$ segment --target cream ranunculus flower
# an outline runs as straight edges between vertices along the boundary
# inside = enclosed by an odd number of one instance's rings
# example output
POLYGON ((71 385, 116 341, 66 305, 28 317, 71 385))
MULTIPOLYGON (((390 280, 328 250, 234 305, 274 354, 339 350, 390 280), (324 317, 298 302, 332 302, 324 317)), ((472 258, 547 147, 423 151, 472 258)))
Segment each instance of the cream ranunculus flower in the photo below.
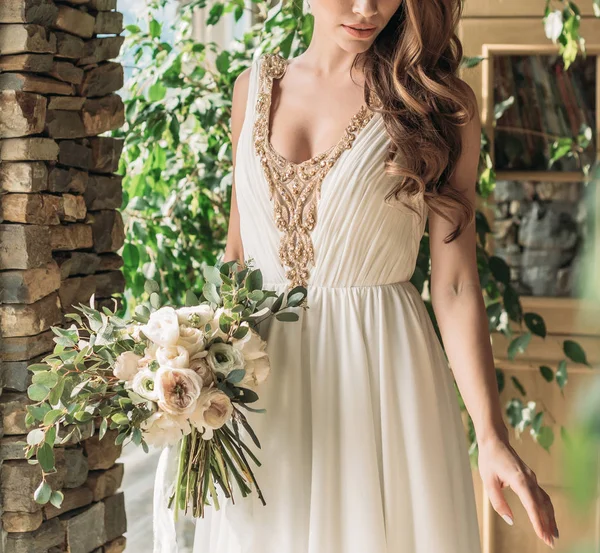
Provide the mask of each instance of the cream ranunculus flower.
POLYGON ((159 398, 155 383, 155 379, 156 373, 147 368, 146 368, 139 371, 135 376, 131 385, 133 391, 145 399, 156 402, 159 398))
POLYGON ((157 347, 156 358, 160 366, 165 366, 175 368, 188 368, 189 364, 189 358, 190 356, 188 351, 184 346, 178 345, 164 347, 164 346, 157 347))
POLYGON ((192 370, 186 369, 167 367, 161 367, 156 371, 155 382, 155 386, 158 396, 158 404, 159 408, 172 415, 188 415, 193 411, 196 405, 196 401, 200 395, 203 384, 202 380, 198 374, 192 370))
POLYGON ((141 327, 141 332, 153 342, 163 347, 176 345, 180 337, 179 332, 179 324, 177 314, 174 308, 168 306, 164 306, 150 314, 149 322, 141 327))
POLYGON ((189 306, 178 308, 176 311, 178 318, 179 324, 189 326, 193 325, 198 329, 203 329, 204 325, 212 320, 214 316, 214 311, 207 303, 195 306, 189 306), (195 316, 190 320, 191 315, 195 316))
POLYGON ((206 359, 210 367, 214 372, 218 372, 226 376, 232 371, 236 369, 243 369, 245 364, 244 357, 240 350, 227 343, 221 342, 216 342, 209 347, 206 359))
POLYGON ((139 370, 138 362, 143 358, 132 351, 127 351, 122 353, 116 358, 115 365, 113 368, 113 373, 118 379, 129 382, 132 380, 139 370))
POLYGON ((203 382, 203 386, 208 386, 212 383, 216 381, 214 373, 206 359, 208 352, 201 352, 206 355, 198 355, 191 358, 190 361, 189 368, 197 373, 201 377, 203 382))
POLYGON ((231 417, 233 410, 233 406, 228 396, 223 392, 217 388, 211 387, 203 390, 198 399, 195 410, 190 416, 190 422, 200 430, 204 429, 202 437, 207 440, 213 438, 213 430, 218 429, 228 422, 231 417))
POLYGON ((191 357, 204 350, 206 344, 205 335, 203 331, 193 327, 182 325, 180 323, 180 337, 177 345, 183 346, 188 352, 191 357))
MULTIPOLYGON (((267 377, 270 371, 270 363, 268 355, 266 351, 267 343, 251 326, 244 337, 240 339, 234 339, 232 346, 241 351, 245 360, 246 375, 240 384, 243 386, 257 386, 263 382, 267 377)), ((248 325, 245 321, 241 326, 248 325)))
POLYGON ((240 384, 240 386, 254 387, 259 385, 266 380, 270 372, 270 363, 268 355, 265 354, 261 356, 253 359, 247 359, 245 365, 246 373, 240 384))
POLYGON ((140 427, 147 443, 155 447, 163 448, 169 445, 174 445, 183 436, 191 433, 191 426, 185 417, 176 416, 172 416, 164 412, 158 411, 141 423, 140 427))

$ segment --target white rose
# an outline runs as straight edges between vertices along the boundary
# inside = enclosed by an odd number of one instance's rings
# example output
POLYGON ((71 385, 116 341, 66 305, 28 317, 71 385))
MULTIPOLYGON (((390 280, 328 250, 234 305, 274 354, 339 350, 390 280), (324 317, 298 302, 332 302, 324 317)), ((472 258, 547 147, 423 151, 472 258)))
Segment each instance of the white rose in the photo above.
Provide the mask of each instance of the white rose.
POLYGON ((205 304, 194 306, 189 306, 178 308, 176 311, 178 318, 179 324, 189 326, 193 325, 197 328, 203 329, 204 325, 212 320, 214 316, 214 311, 209 305, 205 304), (190 322, 190 316, 194 315, 194 317, 190 322))
POLYGON ((156 358, 160 366, 165 366, 175 368, 188 368, 189 364, 189 353, 187 349, 181 345, 165 346, 158 347, 156 354, 156 358))
MULTIPOLYGON (((240 339, 233 339, 232 345, 243 353, 245 359, 254 359, 265 355, 267 343, 251 326, 244 337, 240 339)), ((243 322, 240 326, 241 327, 249 326, 247 322, 243 322)))
POLYGON ((131 386, 133 391, 145 399, 156 402, 159 398, 156 390, 155 377, 156 373, 148 369, 141 369, 135 376, 131 386))
POLYGON ((138 363, 141 357, 132 351, 127 351, 122 353, 116 358, 115 365, 113 368, 113 374, 120 380, 126 381, 128 382, 132 380, 139 370, 138 363))
POLYGON ((214 372, 219 372, 226 376, 232 371, 236 369, 243 369, 245 364, 244 357, 240 350, 227 343, 217 342, 210 346, 208 350, 208 354, 206 358, 209 365, 214 372))
POLYGON ((207 440, 213 438, 213 430, 222 427, 231 417, 233 410, 233 406, 228 396, 223 392, 216 388, 206 388, 200 395, 197 402, 196 408, 190 416, 190 421, 199 429, 204 428, 203 438, 207 440))
POLYGON ((180 325, 180 336, 178 344, 184 347, 189 353, 190 357, 191 357, 204 350, 206 342, 205 341, 205 336, 204 332, 196 328, 183 325, 180 325))
POLYGON ((202 380, 198 374, 192 370, 186 369, 167 367, 162 367, 157 370, 155 378, 155 389, 158 395, 158 404, 159 408, 168 413, 174 415, 187 415, 193 411, 197 400, 200 394, 203 384, 202 380))
POLYGON ((168 445, 174 445, 184 435, 191 433, 191 427, 188 421, 183 417, 171 416, 164 412, 158 411, 141 423, 140 427, 147 443, 155 447, 162 448, 168 445))
POLYGON ((160 346, 168 346, 175 345, 179 339, 179 324, 177 314, 173 308, 169 306, 164 306, 151 314, 148 323, 141 327, 141 331, 153 342, 160 346))
POLYGON ((259 385, 266 380, 270 372, 270 363, 268 355, 264 355, 254 359, 247 359, 245 365, 246 373, 240 384, 242 386, 254 387, 259 385))

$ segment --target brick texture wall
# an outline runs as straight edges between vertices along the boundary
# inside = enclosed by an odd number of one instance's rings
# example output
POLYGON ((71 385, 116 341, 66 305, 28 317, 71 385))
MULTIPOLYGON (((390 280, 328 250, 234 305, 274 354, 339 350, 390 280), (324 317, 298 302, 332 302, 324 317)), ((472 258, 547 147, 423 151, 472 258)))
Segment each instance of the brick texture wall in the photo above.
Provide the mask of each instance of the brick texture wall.
POLYGON ((54 349, 52 327, 71 323, 63 318, 73 304, 86 303, 95 292, 97 307, 114 305, 110 294, 124 291, 121 257, 116 254, 124 242, 123 220, 119 211, 122 201, 121 177, 115 174, 122 148, 121 140, 98 136, 124 124, 124 106, 117 92, 123 85, 123 67, 115 61, 123 42, 123 16, 116 9, 116 0, 0 0, 0 433, 0 489, 1 531, 0 551, 7 553, 119 553, 125 549, 126 520, 123 494, 118 492, 123 475, 123 465, 116 462, 121 452, 110 435, 98 443, 91 425, 83 439, 57 450, 57 470, 52 483, 66 495, 61 509, 35 504, 32 493, 39 482, 39 468, 24 460, 26 392, 32 374, 26 368, 54 349))

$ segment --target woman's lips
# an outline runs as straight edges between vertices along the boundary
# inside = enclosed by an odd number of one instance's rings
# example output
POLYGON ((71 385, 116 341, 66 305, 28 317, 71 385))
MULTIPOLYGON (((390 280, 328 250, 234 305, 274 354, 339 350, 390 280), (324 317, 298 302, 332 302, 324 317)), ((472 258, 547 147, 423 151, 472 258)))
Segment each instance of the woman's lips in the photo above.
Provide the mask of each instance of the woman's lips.
POLYGON ((365 29, 361 29, 345 25, 341 26, 351 35, 358 38, 367 38, 372 35, 375 31, 377 27, 373 27, 365 29))

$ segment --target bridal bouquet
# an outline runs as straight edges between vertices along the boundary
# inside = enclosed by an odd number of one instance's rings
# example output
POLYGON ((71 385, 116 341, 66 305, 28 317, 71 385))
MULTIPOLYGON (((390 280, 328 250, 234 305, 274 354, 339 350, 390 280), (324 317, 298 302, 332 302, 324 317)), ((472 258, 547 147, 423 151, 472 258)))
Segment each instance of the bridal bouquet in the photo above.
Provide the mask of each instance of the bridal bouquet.
POLYGON ((202 517, 209 498, 218 510, 217 486, 231 499, 235 482, 243 496, 249 495, 253 484, 264 505, 264 501, 250 463, 261 464, 243 439, 246 434, 260 449, 260 443, 242 410, 262 411, 249 406, 260 398, 256 390, 269 374, 270 365, 265 342, 256 330, 257 324, 272 315, 282 321, 296 321, 299 314, 288 308, 305 307, 306 289, 300 286, 282 294, 262 289, 262 274, 247 264, 242 268, 235 261, 208 267, 203 271, 205 279, 201 299, 188 291, 184 307, 160 306, 157 282, 146 282, 150 305, 138 306, 132 320, 124 320, 104 306, 102 313, 94 308, 94 295, 89 307, 79 303, 78 312, 66 316, 75 322, 68 328, 52 327, 56 344, 53 353, 28 368, 34 373, 27 394, 34 403, 27 408, 27 424, 34 427, 27 436, 26 458, 42 467, 42 480, 35 493, 35 501, 60 506, 63 497, 60 491, 52 489, 46 477, 55 471, 54 447, 67 442, 86 425, 95 425, 102 440, 109 428, 117 431, 116 444, 132 441, 148 452, 148 444, 160 447, 180 443, 179 466, 169 505, 187 512, 190 507, 194 517, 202 517), (269 306, 268 298, 277 298, 269 306))

